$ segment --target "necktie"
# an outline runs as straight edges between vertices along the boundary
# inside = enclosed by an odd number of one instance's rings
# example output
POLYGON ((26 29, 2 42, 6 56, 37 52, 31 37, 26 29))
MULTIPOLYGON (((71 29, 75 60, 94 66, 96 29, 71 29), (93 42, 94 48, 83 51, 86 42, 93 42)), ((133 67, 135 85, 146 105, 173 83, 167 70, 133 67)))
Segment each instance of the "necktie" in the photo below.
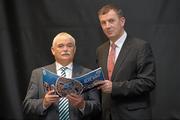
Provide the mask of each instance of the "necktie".
POLYGON ((61 71, 60 76, 62 77, 66 77, 66 73, 64 72, 69 68, 65 67, 61 67, 60 69, 61 71))
POLYGON ((115 50, 116 46, 113 42, 111 45, 111 49, 108 56, 108 64, 107 62, 108 74, 109 80, 111 80, 112 73, 114 68, 115 62, 115 50))
MULTIPOLYGON (((59 108, 58 106, 59 112, 59 120, 70 120, 69 111, 69 102, 67 98, 65 97, 61 97, 59 101, 59 108)), ((66 71, 67 67, 62 67, 61 70, 61 77, 66 77, 65 69, 66 71)))

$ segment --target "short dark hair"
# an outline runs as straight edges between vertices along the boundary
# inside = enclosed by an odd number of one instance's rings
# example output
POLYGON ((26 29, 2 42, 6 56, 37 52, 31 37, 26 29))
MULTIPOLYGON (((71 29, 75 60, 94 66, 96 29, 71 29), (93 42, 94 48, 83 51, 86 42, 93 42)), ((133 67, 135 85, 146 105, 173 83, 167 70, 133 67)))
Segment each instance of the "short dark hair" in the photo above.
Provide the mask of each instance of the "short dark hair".
POLYGON ((116 5, 112 4, 109 4, 105 5, 101 8, 100 9, 98 12, 98 16, 103 15, 107 13, 111 10, 113 10, 121 17, 123 17, 124 16, 123 11, 116 5))

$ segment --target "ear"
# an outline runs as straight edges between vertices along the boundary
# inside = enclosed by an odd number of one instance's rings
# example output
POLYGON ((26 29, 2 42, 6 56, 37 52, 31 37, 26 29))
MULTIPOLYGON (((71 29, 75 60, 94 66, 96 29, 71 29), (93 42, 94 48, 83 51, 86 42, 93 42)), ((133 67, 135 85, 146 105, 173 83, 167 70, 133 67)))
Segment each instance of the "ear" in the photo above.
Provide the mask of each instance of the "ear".
POLYGON ((74 55, 76 52, 76 45, 74 48, 74 55))
POLYGON ((124 18, 126 17, 122 17, 120 18, 122 26, 124 27, 126 19, 124 18))
POLYGON ((54 56, 55 52, 55 51, 53 47, 51 47, 51 51, 54 56))

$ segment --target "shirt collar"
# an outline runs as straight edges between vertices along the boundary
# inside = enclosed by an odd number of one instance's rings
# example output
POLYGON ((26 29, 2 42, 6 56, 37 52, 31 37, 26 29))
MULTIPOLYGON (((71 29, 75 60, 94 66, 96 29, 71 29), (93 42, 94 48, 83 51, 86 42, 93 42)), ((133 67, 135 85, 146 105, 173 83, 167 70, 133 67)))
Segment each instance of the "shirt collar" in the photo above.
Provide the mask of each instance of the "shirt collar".
POLYGON ((62 67, 66 67, 70 70, 72 71, 73 63, 72 62, 66 66, 63 66, 57 62, 55 62, 56 66, 56 71, 57 71, 62 67))
MULTIPOLYGON (((127 36, 127 34, 125 30, 124 33, 122 35, 115 43, 116 46, 119 47, 123 44, 127 36)), ((112 41, 110 39, 110 44, 112 44, 112 41)))

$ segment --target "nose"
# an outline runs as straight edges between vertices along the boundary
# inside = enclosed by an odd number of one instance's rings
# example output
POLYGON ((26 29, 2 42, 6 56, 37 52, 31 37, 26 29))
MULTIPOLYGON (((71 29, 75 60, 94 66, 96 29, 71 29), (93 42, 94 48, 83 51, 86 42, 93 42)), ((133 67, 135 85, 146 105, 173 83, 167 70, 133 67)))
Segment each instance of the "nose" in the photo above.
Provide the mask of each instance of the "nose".
POLYGON ((106 22, 105 24, 105 28, 109 28, 111 26, 109 22, 106 22))
POLYGON ((69 48, 65 45, 63 48, 64 51, 67 51, 68 49, 69 48))

